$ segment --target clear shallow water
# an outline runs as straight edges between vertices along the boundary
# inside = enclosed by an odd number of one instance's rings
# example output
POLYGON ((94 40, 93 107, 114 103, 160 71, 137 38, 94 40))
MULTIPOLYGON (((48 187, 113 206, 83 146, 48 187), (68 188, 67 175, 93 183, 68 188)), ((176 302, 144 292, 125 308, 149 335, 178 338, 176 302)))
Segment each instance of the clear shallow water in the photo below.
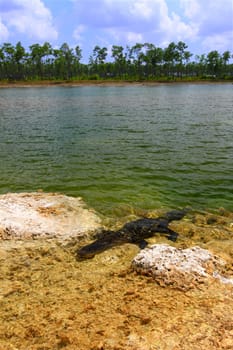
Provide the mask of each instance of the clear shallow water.
POLYGON ((171 208, 189 206, 196 208, 218 208, 222 206, 233 211, 233 85, 181 85, 106 87, 61 87, 0 89, 0 193, 37 190, 56 191, 75 196, 82 196, 88 204, 106 214, 111 213, 117 207, 129 206, 149 209, 163 207, 171 208))

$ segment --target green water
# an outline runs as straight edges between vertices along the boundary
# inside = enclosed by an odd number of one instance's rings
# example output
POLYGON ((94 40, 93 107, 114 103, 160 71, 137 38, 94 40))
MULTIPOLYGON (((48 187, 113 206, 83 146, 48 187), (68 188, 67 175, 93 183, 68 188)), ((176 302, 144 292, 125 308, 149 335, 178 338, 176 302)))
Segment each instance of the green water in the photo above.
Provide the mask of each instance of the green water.
POLYGON ((82 196, 89 205, 104 213, 110 213, 117 208, 132 207, 148 209, 164 207, 173 208, 187 206, 195 208, 216 208, 223 207, 233 211, 233 84, 205 85, 178 85, 109 87, 64 87, 0 89, 0 193, 42 190, 47 191, 56 191, 75 196, 82 196))

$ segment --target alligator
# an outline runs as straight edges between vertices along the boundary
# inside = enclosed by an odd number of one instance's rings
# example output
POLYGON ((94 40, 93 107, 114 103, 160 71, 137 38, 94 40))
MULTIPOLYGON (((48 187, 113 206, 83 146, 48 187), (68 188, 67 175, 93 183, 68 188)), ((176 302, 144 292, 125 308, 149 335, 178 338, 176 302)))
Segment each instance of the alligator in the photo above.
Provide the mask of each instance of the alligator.
POLYGON ((169 228, 168 226, 171 221, 178 220, 182 219, 187 213, 188 209, 183 210, 173 210, 168 212, 164 215, 157 218, 142 218, 125 224, 120 230, 114 231, 104 230, 97 234, 95 241, 89 244, 84 246, 77 251, 77 259, 80 260, 85 259, 92 258, 96 255, 112 247, 121 245, 125 243, 131 243, 136 244, 142 249, 146 247, 148 243, 144 239, 151 237, 156 233, 160 233, 166 235, 168 240, 175 242, 179 234, 169 228))

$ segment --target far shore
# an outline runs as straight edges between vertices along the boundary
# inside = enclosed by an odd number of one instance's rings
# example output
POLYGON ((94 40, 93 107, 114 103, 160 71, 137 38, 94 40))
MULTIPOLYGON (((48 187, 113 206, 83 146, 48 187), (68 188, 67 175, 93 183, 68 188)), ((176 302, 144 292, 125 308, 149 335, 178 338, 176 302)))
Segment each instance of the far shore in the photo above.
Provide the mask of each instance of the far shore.
POLYGON ((135 81, 113 80, 88 80, 60 81, 45 80, 37 81, 22 81, 8 82, 0 81, 0 88, 12 88, 40 87, 64 87, 99 86, 134 86, 132 85, 149 86, 171 85, 176 84, 208 84, 233 84, 233 80, 187 80, 182 80, 160 81, 135 81))

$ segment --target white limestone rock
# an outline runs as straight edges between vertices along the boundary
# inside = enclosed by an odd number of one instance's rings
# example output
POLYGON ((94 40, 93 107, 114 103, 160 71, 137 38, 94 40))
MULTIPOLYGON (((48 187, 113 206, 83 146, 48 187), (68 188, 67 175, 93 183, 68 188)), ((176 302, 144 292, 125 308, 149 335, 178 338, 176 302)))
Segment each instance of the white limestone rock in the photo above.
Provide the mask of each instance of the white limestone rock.
POLYGON ((223 283, 228 283, 233 285, 233 279, 223 277, 217 270, 222 268, 225 264, 223 260, 215 256, 208 251, 197 246, 186 249, 180 249, 164 244, 156 244, 139 252, 133 260, 132 265, 133 269, 142 274, 148 275, 154 278, 159 284, 164 286, 168 285, 184 289, 188 289, 200 283, 204 282, 209 278, 218 278, 223 283))
POLYGON ((89 232, 96 231, 101 225, 100 219, 94 211, 87 208, 81 198, 75 198, 66 196, 61 194, 53 193, 33 192, 35 193, 11 193, 0 196, 0 239, 13 239, 40 238, 44 237, 49 238, 58 238, 65 239, 75 237, 80 237, 87 236, 89 232))

